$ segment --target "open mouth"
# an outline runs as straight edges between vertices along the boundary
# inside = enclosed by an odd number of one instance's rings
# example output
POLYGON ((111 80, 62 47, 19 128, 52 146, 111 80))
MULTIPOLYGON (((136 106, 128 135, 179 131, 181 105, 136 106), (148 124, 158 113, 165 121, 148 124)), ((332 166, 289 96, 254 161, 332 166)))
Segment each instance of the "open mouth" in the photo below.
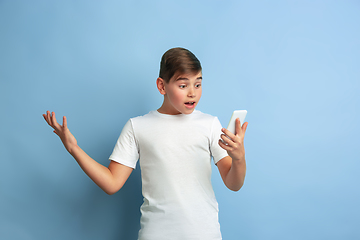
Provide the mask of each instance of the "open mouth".
POLYGON ((186 102, 185 105, 189 107, 190 107, 194 106, 195 102, 186 102))

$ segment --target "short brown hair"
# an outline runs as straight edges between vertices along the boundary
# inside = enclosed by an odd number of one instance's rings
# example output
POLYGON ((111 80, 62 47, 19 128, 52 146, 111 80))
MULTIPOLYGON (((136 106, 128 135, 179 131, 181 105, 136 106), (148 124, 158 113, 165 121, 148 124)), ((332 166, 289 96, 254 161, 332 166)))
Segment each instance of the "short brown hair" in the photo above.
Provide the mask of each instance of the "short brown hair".
POLYGON ((200 62, 194 54, 188 50, 184 48, 177 47, 170 49, 164 53, 161 59, 159 77, 163 79, 164 81, 168 83, 172 77, 176 74, 192 73, 196 74, 202 70, 200 62))

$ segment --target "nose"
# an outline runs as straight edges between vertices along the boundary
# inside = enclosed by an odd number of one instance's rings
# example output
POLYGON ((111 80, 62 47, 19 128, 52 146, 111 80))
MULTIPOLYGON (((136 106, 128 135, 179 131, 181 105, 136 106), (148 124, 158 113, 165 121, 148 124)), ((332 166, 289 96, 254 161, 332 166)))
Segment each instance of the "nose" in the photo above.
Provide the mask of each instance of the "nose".
POLYGON ((192 87, 190 87, 188 93, 188 97, 195 97, 196 96, 195 93, 195 89, 192 87))

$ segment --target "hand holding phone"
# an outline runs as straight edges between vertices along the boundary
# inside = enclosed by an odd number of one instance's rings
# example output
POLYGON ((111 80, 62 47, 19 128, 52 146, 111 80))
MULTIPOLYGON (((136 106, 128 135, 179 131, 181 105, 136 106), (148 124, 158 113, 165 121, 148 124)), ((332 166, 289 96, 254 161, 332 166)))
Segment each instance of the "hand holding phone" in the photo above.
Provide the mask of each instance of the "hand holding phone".
POLYGON ((232 115, 229 122, 227 129, 232 133, 235 134, 235 121, 238 117, 240 120, 241 126, 244 122, 245 118, 247 114, 247 111, 245 110, 235 110, 232 115))

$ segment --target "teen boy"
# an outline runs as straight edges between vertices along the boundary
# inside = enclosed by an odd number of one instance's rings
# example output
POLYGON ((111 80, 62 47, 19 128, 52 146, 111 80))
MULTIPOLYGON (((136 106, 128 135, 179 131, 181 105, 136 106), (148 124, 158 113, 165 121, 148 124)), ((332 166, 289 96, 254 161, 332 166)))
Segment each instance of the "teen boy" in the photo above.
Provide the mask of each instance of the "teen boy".
POLYGON ((220 226, 218 220, 218 206, 211 183, 211 157, 217 166, 225 185, 233 191, 237 191, 243 186, 246 169, 244 139, 247 123, 241 125, 238 118, 236 122, 236 135, 223 128, 217 118, 199 111, 195 110, 202 93, 202 75, 200 62, 189 50, 182 48, 174 48, 167 51, 162 57, 159 77, 156 82, 158 91, 165 97, 160 108, 145 115, 130 119, 125 125, 110 157, 111 162, 108 167, 99 164, 85 153, 77 144, 76 140, 67 127, 67 119, 63 116, 63 126, 57 123, 54 112, 43 114, 45 119, 62 141, 66 149, 76 160, 85 173, 100 187, 108 194, 113 194, 122 188, 139 159, 142 176, 142 190, 144 201, 141 207, 141 229, 139 233, 139 240, 159 240, 164 239, 195 240, 221 240, 220 226))

